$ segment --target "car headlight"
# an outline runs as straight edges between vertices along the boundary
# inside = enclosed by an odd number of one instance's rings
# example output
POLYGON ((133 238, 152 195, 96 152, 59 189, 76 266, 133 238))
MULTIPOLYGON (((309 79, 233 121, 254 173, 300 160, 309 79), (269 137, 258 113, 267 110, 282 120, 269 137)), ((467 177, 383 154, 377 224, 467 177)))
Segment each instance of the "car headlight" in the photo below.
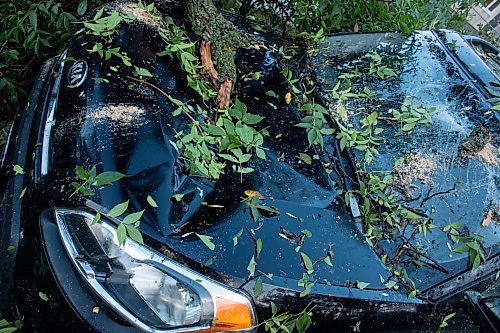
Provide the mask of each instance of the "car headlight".
POLYGON ((148 332, 194 332, 251 331, 256 322, 252 302, 241 292, 232 289, 195 272, 157 252, 128 238, 123 248, 119 246, 115 227, 104 220, 100 223, 91 224, 94 216, 88 212, 66 209, 55 209, 57 225, 65 247, 73 263, 93 291, 112 309, 135 326, 148 332))

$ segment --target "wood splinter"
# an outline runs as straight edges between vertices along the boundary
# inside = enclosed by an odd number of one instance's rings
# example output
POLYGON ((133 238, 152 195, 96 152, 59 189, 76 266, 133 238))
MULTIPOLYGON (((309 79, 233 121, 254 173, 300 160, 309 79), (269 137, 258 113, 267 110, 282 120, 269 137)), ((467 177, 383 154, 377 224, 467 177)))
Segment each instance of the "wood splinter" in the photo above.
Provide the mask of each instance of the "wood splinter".
POLYGON ((200 48, 201 60, 203 73, 206 75, 209 81, 215 89, 218 89, 217 103, 217 107, 220 109, 228 107, 230 103, 231 97, 232 86, 232 82, 229 78, 225 78, 223 82, 219 84, 219 75, 213 63, 212 56, 211 47, 211 42, 207 41, 202 41, 200 48))

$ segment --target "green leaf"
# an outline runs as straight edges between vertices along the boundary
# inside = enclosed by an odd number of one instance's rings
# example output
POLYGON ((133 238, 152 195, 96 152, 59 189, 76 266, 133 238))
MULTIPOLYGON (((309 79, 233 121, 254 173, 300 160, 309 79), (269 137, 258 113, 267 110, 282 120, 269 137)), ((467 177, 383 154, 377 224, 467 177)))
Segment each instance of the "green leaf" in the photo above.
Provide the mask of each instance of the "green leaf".
POLYGON ((255 148, 256 156, 262 159, 266 159, 266 155, 264 150, 260 148, 255 148))
POLYGON ((174 194, 172 197, 178 202, 180 202, 183 198, 184 194, 174 194))
POLYGON ((124 174, 118 172, 106 171, 95 177, 93 184, 99 186, 111 185, 114 182, 126 177, 124 174))
POLYGON ((215 125, 209 124, 209 125, 205 127, 206 132, 211 135, 220 136, 226 136, 226 133, 223 128, 220 127, 215 125))
POLYGON ((414 220, 422 219, 423 218, 422 216, 415 213, 407 209, 403 209, 402 211, 401 209, 401 216, 407 219, 414 220))
POLYGON ((148 195, 147 197, 147 201, 149 205, 155 208, 159 207, 158 206, 154 199, 150 196, 152 195, 148 195))
POLYGON ((144 212, 144 210, 138 212, 132 213, 128 215, 123 219, 122 223, 129 225, 139 221, 142 216, 144 212))
POLYGON ((80 16, 84 15, 87 10, 87 0, 80 0, 79 4, 77 8, 77 12, 80 16))
POLYGON ((231 155, 227 154, 219 154, 219 156, 225 159, 235 163, 239 163, 238 159, 231 155))
POLYGON ((303 234, 308 238, 312 237, 312 234, 309 230, 305 229, 300 232, 303 234))
POLYGON ((118 241, 120 246, 122 246, 125 244, 126 238, 126 225, 122 223, 123 224, 119 224, 116 230, 118 241))
POLYGON ((447 321, 454 317, 456 313, 451 313, 447 315, 442 319, 441 325, 440 323, 440 328, 444 328, 448 326, 448 325, 447 321))
POLYGON ((246 113, 243 117, 243 119, 242 119, 244 123, 249 125, 253 125, 258 123, 264 119, 262 116, 249 113, 246 113))
POLYGON ((21 200, 24 196, 27 189, 26 186, 21 192, 19 196, 19 197, 21 200))
POLYGON ((134 66, 135 69, 133 73, 134 77, 135 76, 152 77, 153 76, 150 71, 145 68, 134 66))
POLYGON ((254 171, 254 169, 249 167, 245 167, 243 168, 239 168, 238 170, 240 173, 245 174, 250 173, 254 171))
POLYGON ((246 144, 248 144, 252 143, 254 135, 255 130, 252 128, 246 125, 241 126, 243 127, 239 127, 235 130, 238 135, 242 141, 243 142, 246 144))
POLYGON ((278 98, 278 97, 274 91, 270 90, 266 92, 266 95, 272 97, 278 98))
POLYGON ((407 132, 412 130, 416 125, 416 123, 407 123, 409 124, 405 124, 402 128, 402 131, 407 132))
POLYGON ((308 133, 308 139, 309 145, 314 145, 316 143, 317 139, 317 132, 314 130, 310 130, 308 133))
POLYGON ((233 246, 236 246, 238 243, 238 238, 242 235, 243 231, 243 228, 239 230, 233 237, 233 246))
POLYGON ((135 226, 125 225, 126 227, 127 233, 130 238, 131 239, 136 242, 140 244, 144 244, 141 232, 135 226))
POLYGON ((248 272, 249 270, 250 276, 251 277, 253 277, 255 273, 256 263, 255 258, 253 255, 247 267, 248 272))
POLYGON ((301 252, 301 258, 304 265, 308 273, 308 274, 312 274, 314 271, 313 264, 310 258, 305 253, 301 252))
POLYGON ((94 217, 91 223, 93 225, 100 222, 101 220, 101 214, 99 213, 97 213, 94 217))
POLYGON ((335 129, 331 128, 322 128, 320 131, 321 134, 326 135, 331 135, 335 133, 335 129))
POLYGON ((39 294, 40 299, 44 300, 42 301, 47 301, 49 300, 47 295, 44 293, 40 291, 39 294))
POLYGON ((213 238, 212 236, 204 235, 196 233, 195 233, 199 238, 209 249, 213 251, 215 248, 215 244, 211 241, 213 238))
POLYGON ((0 333, 10 333, 14 332, 18 330, 17 327, 13 326, 14 327, 10 327, 0 328, 0 333))
POLYGON ((76 172, 77 177, 82 180, 87 180, 89 176, 87 172, 86 172, 82 166, 79 166, 77 165, 75 170, 76 172))
POLYGON ((262 241, 259 237, 259 239, 257 239, 256 244, 256 254, 257 258, 259 257, 262 249, 262 241))
POLYGON ((307 154, 303 153, 299 153, 299 159, 303 161, 307 164, 309 165, 313 162, 312 161, 311 157, 307 154))
POLYGON ((254 293, 254 296, 257 297, 261 296, 263 292, 263 282, 261 278, 259 277, 256 281, 253 289, 254 293))
POLYGON ((14 171, 16 175, 21 174, 25 174, 25 173, 22 167, 16 164, 16 165, 13 166, 13 171, 14 171))
POLYGON ((29 20, 31 25, 36 32, 37 29, 37 14, 33 11, 32 10, 29 14, 29 20))
POLYGON ((333 265, 331 261, 330 257, 326 256, 323 260, 328 266, 333 267, 333 265))
POLYGON ((361 290, 366 288, 366 287, 370 285, 370 283, 362 282, 363 281, 358 281, 356 282, 356 286, 358 289, 362 289, 361 290))
POLYGON ((116 205, 106 214, 105 215, 112 217, 117 217, 121 215, 126 211, 128 207, 129 202, 128 200, 124 202, 116 205))
POLYGON ((305 283, 304 289, 299 295, 299 297, 304 297, 311 293, 312 288, 314 285, 314 283, 307 283, 306 285, 305 283))

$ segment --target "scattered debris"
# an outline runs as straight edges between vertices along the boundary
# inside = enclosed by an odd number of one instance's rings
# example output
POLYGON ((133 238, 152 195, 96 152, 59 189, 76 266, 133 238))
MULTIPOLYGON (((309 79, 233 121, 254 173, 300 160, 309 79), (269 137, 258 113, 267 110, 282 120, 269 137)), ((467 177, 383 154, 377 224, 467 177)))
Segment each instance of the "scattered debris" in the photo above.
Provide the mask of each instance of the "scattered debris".
POLYGON ((245 190, 244 193, 250 198, 254 198, 252 197, 258 196, 259 201, 264 199, 264 197, 259 191, 253 190, 245 190))
POLYGON ((138 21, 147 25, 155 28, 159 28, 163 25, 160 17, 155 16, 150 12, 140 6, 136 3, 130 2, 124 3, 119 3, 116 8, 120 13, 133 16, 138 21))
POLYGON ((470 157, 475 155, 485 148, 485 147, 491 140, 491 135, 488 130, 484 127, 478 124, 471 132, 468 137, 464 139, 460 142, 459 149, 459 156, 464 157, 470 157))
POLYGON ((402 186, 407 186, 411 184, 416 180, 420 180, 422 182, 426 184, 433 184, 432 177, 433 173, 437 171, 440 168, 436 162, 437 156, 429 154, 430 155, 424 155, 419 152, 414 154, 407 157, 404 163, 399 166, 395 168, 394 172, 395 176, 395 183, 396 183, 402 186))
POLYGON ((482 222, 482 226, 485 227, 489 226, 492 220, 493 216, 493 214, 491 210, 489 210, 486 217, 482 222))
POLYGON ((116 105, 106 105, 89 114, 88 117, 94 119, 98 120, 102 119, 106 119, 110 120, 114 122, 118 122, 123 125, 124 124, 131 123, 147 112, 143 109, 135 105, 119 104, 116 105))
POLYGON ((287 240, 292 244, 295 244, 297 235, 292 232, 289 231, 281 227, 280 228, 281 232, 280 230, 279 236, 287 240))
POLYGON ((497 148, 490 143, 489 143, 484 146, 485 147, 476 154, 480 157, 481 157, 486 164, 492 166, 498 166, 500 161, 499 152, 498 148, 497 148))

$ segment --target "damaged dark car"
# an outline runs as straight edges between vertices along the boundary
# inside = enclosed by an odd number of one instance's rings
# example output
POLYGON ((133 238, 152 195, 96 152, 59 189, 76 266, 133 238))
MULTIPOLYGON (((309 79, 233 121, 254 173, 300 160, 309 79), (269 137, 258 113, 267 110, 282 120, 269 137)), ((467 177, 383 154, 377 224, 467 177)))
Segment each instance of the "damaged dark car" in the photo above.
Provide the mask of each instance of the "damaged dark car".
POLYGON ((218 108, 213 101, 218 94, 200 68, 198 38, 177 4, 164 1, 152 4, 122 2, 109 4, 87 18, 61 55, 44 63, 25 107, 17 114, 1 158, 0 255, 0 313, 8 314, 14 309, 25 316, 24 329, 36 332, 222 332, 226 331, 401 332, 433 332, 447 328, 462 332, 497 332, 500 325, 499 252, 499 112, 496 106, 500 96, 497 48, 481 39, 446 30, 413 32, 410 36, 397 33, 348 33, 316 38, 315 43, 293 46, 274 30, 237 16, 226 16, 253 44, 236 51, 236 78, 228 107, 218 108))

